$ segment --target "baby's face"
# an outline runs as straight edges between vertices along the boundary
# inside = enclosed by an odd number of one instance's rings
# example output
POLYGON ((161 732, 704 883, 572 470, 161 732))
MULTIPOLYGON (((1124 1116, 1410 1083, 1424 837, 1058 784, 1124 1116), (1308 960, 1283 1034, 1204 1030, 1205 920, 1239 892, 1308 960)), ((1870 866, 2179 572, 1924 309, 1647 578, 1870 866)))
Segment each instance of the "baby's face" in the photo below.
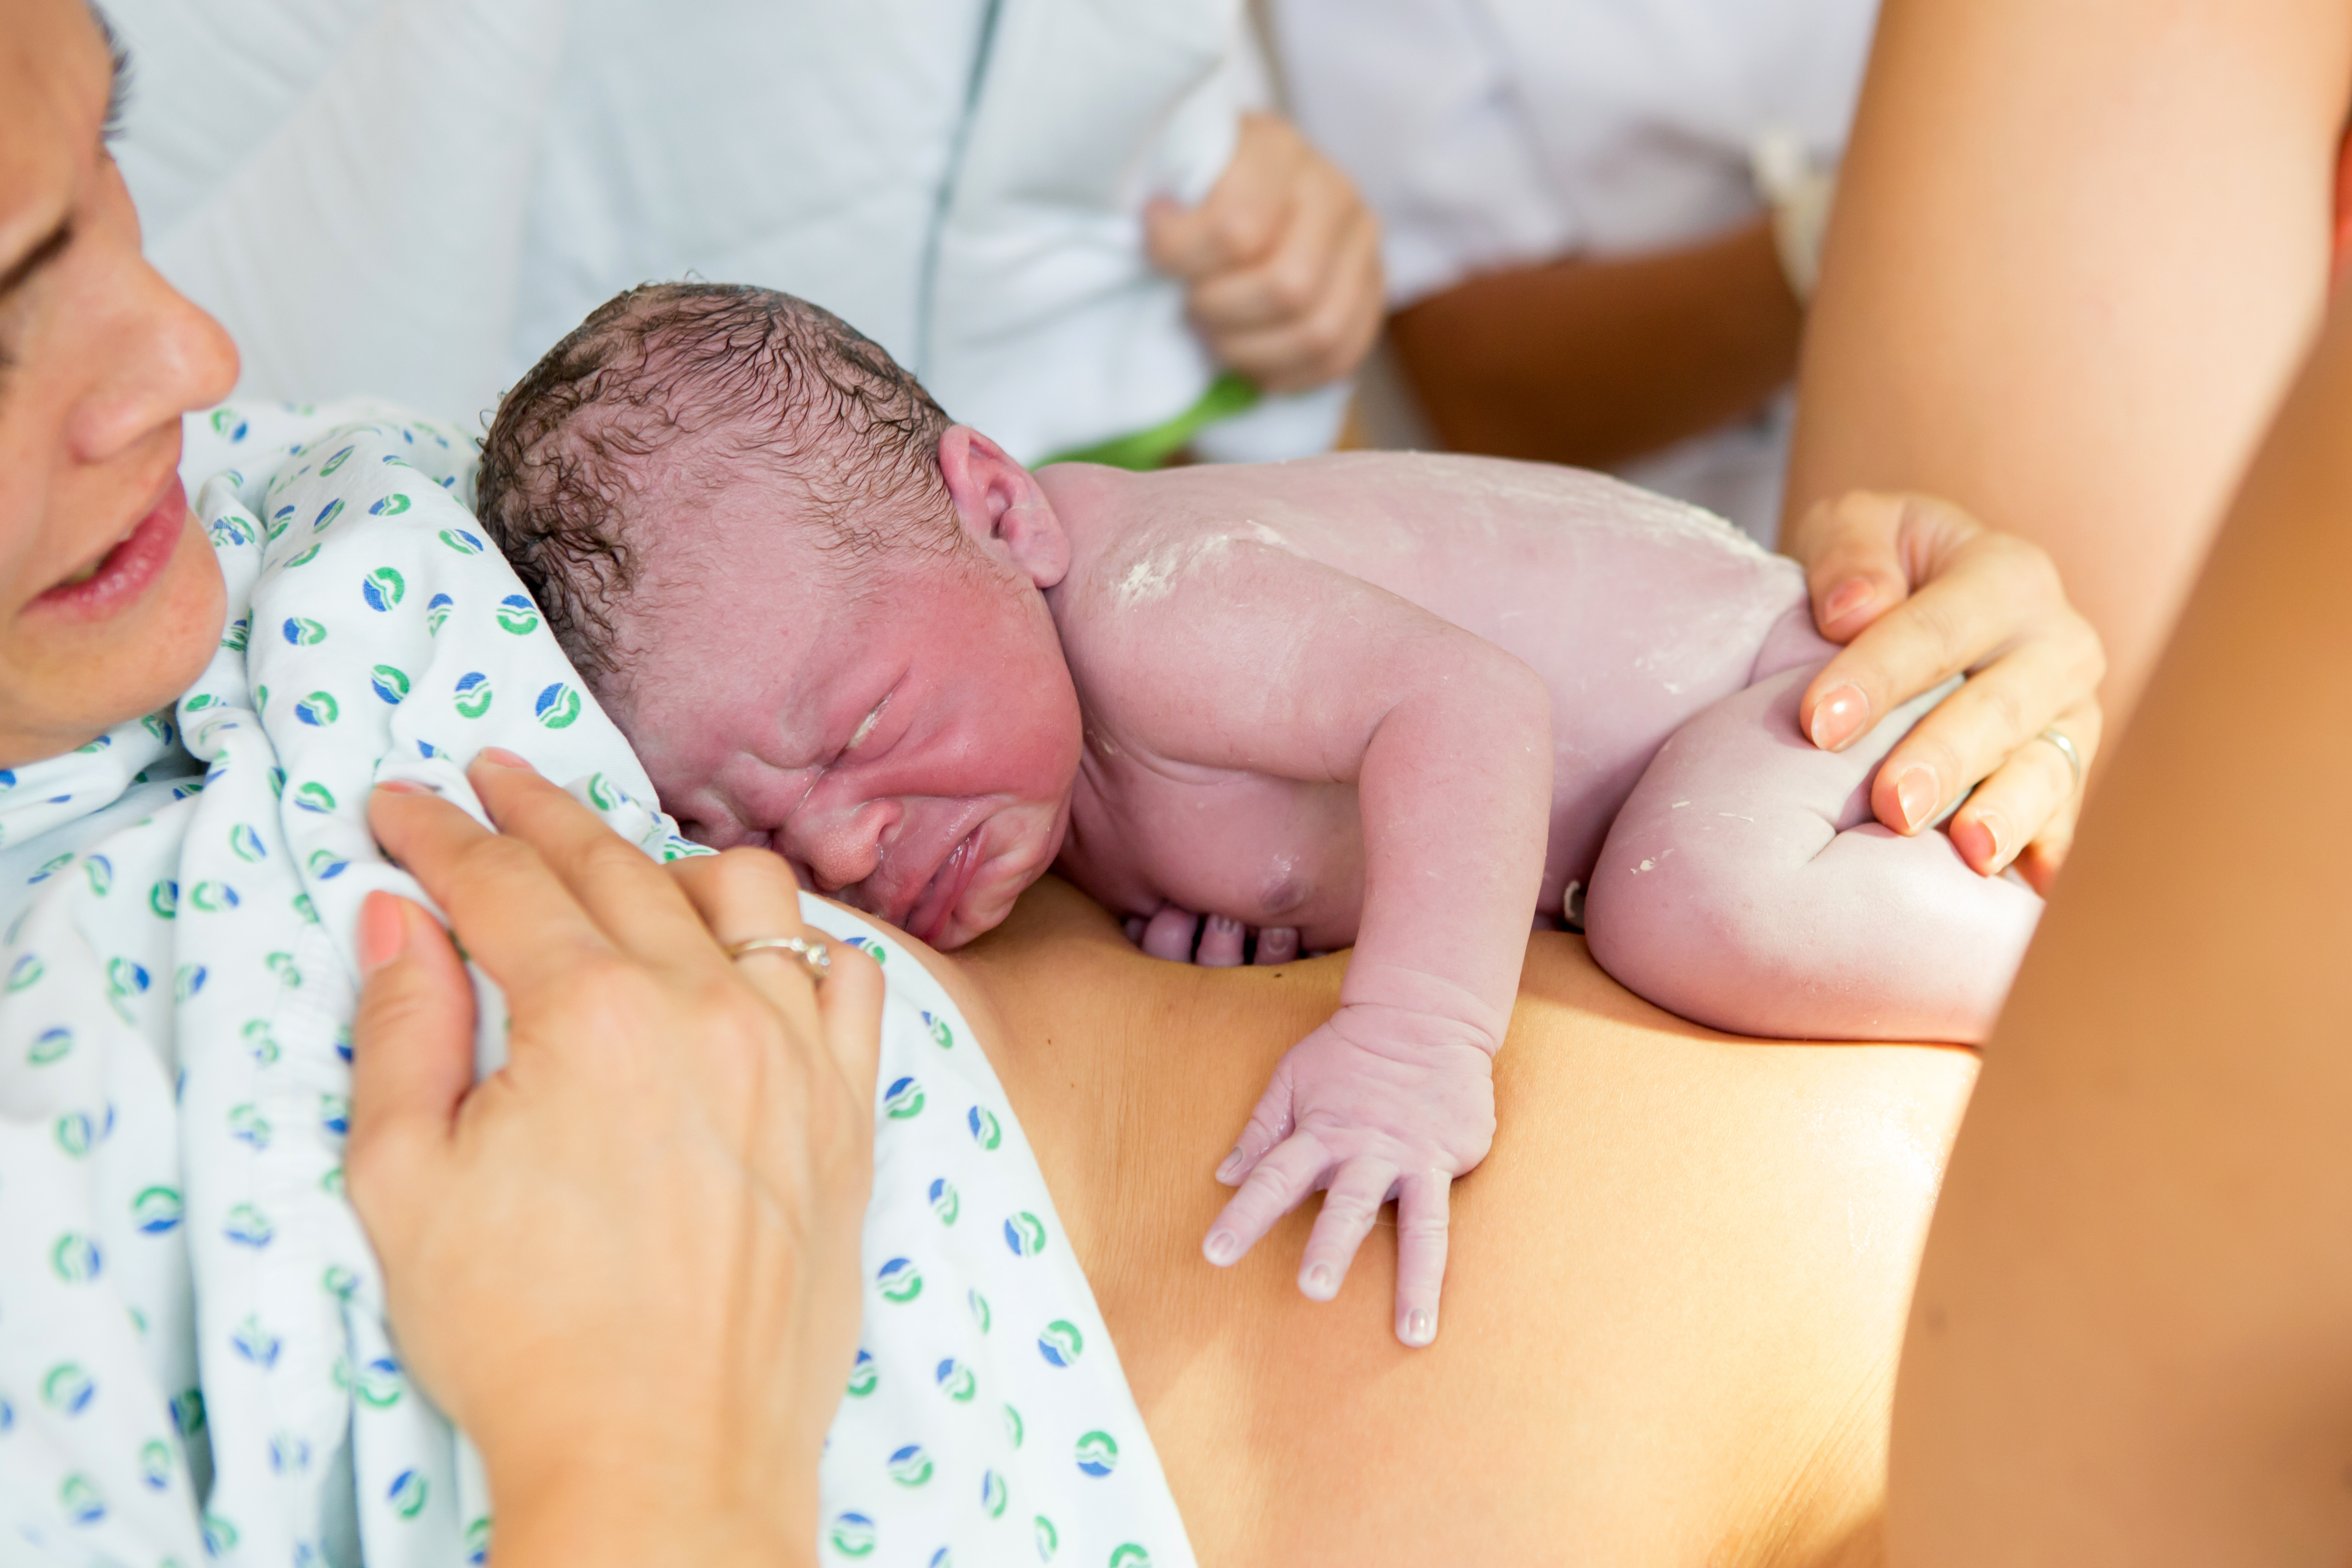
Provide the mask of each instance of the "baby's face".
POLYGON ((847 597, 811 578, 804 559, 740 561, 630 622, 630 644, 646 649, 613 706, 669 810, 694 839, 716 847, 761 845, 791 859, 806 885, 887 920, 939 948, 954 948, 996 925, 1059 851, 1082 742, 1078 702, 1043 598, 970 561, 881 561, 874 591, 847 597))

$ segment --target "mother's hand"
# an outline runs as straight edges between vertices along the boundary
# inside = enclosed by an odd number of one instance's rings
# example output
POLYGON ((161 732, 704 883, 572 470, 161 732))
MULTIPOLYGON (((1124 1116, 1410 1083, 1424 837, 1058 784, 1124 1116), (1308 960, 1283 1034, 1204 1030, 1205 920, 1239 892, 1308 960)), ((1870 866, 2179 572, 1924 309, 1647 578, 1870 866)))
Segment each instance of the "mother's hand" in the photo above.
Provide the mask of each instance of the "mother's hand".
POLYGON ((383 1263, 393 1331, 415 1378, 479 1447, 489 1474, 501 1563, 806 1562, 816 1540, 816 1460, 855 1351, 861 1222, 871 1177, 872 1102, 882 991, 878 970, 861 954, 835 947, 830 979, 814 988, 794 959, 766 952, 730 964, 719 943, 801 933, 796 885, 782 860, 751 850, 657 867, 519 759, 488 752, 468 775, 500 834, 412 785, 380 788, 370 809, 378 838, 446 910, 467 951, 505 990, 511 1019, 507 1066, 474 1084, 472 993, 457 953, 432 917, 405 900, 373 894, 363 913, 348 1188, 383 1263))
POLYGON ((1970 679, 1891 751, 1872 783, 1872 812, 1882 824, 1907 836, 1931 825, 1952 801, 1976 787, 1949 825, 1950 837, 1970 867, 1990 876, 2012 864, 2044 893, 2070 847, 2082 797, 2075 764, 2043 732, 2065 736, 2086 771, 2099 745, 2102 714, 2095 692, 2105 671, 2104 648, 2088 621, 2068 603, 2048 555, 2022 539, 1988 530, 1955 505, 1927 497, 1856 492, 1813 508, 1785 544, 1806 569, 1817 626, 1826 638, 1849 645, 1815 677, 1801 703, 1800 717, 1816 745, 1842 751, 1899 704, 1964 671, 1970 679))

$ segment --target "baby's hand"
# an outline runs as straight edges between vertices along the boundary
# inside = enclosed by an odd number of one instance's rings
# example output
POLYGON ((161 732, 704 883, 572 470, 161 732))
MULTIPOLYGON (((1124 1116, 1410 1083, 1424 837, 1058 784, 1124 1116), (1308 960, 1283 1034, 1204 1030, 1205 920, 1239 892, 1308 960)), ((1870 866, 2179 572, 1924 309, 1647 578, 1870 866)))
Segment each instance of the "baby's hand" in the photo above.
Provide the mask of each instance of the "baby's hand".
POLYGON ((1313 1189, 1327 1193, 1306 1248, 1298 1285, 1307 1297, 1325 1301, 1336 1296, 1359 1247, 1390 1197, 1399 1203, 1395 1331, 1402 1343, 1419 1348, 1433 1341, 1446 1254, 1450 1183, 1486 1157, 1496 1127, 1490 1055, 1454 1023, 1389 1006, 1349 1005, 1285 1055, 1235 1148, 1215 1173, 1220 1182, 1241 1186, 1210 1230, 1203 1251, 1213 1265, 1231 1266, 1313 1189))
POLYGON ((1252 932, 1243 922, 1222 916, 1202 917, 1172 904, 1164 904, 1152 918, 1130 917, 1124 924, 1129 939, 1152 957, 1213 967, 1237 966, 1247 961, 1262 966, 1286 963, 1299 955, 1298 931, 1294 928, 1262 928, 1256 931, 1255 958, 1249 958, 1246 942, 1252 932))

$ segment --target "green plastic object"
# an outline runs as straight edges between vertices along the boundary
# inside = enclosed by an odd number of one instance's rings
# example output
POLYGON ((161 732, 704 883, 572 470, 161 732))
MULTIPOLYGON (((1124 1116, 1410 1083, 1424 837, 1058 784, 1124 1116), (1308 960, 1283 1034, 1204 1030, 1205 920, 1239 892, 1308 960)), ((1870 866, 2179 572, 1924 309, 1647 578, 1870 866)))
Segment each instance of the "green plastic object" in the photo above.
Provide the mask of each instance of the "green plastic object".
POLYGON ((1088 462, 1143 472, 1164 468, 1206 427, 1255 407, 1263 395, 1257 385, 1235 371, 1221 374, 1189 409, 1159 425, 1086 447, 1055 454, 1037 467, 1064 462, 1088 462))

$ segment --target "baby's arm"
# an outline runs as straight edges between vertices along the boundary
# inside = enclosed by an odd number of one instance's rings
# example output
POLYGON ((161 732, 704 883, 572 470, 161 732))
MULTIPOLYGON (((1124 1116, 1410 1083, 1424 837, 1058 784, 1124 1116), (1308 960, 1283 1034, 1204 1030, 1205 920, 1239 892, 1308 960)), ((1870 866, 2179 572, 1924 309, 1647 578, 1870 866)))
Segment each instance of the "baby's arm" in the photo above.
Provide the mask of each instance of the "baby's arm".
POLYGON ((1615 821, 1584 900, 1588 937, 1596 961, 1628 988, 1686 1018, 1738 1034, 1799 1038, 1981 1041, 1990 1030, 2040 914, 2042 900, 2019 882, 1974 873, 1939 828, 1903 838, 1874 821, 1867 791, 1878 762, 1944 690, 1898 710, 1853 750, 1832 754, 1810 745, 1798 729, 1797 704, 1818 664, 1777 674, 1710 707, 1677 731, 1652 763, 1615 821))
POLYGON ((1493 1135, 1491 1060, 1508 1018, 1541 875, 1552 791, 1549 696, 1538 675, 1501 649, 1370 584, 1278 548, 1237 543, 1144 612, 1107 616, 1078 637, 1089 690, 1115 690, 1119 730, 1171 762, 1355 787, 1365 852, 1360 921, 1338 1015, 1288 1053, 1218 1176, 1242 1184, 1205 1244, 1212 1262, 1232 1264, 1311 1190, 1328 1189, 1301 1267, 1300 1288, 1319 1300, 1336 1295, 1349 1262, 1389 1196, 1399 1200, 1398 1333, 1410 1344, 1433 1338, 1444 1259, 1448 1184, 1482 1160, 1493 1135))

